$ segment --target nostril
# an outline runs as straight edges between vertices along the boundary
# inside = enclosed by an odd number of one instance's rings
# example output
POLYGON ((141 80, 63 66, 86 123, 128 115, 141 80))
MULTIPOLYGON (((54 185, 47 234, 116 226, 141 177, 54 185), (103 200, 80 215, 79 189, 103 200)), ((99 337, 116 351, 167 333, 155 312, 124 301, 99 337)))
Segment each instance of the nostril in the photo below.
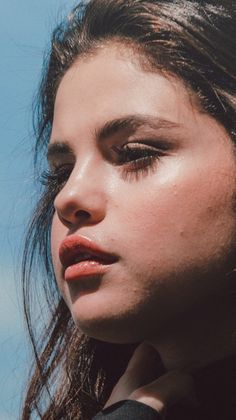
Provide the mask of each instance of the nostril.
POLYGON ((82 224, 95 224, 101 221, 105 216, 105 208, 106 201, 103 195, 93 193, 89 195, 85 193, 83 195, 80 189, 80 195, 76 191, 70 191, 67 186, 67 190, 65 189, 61 191, 61 195, 57 197, 57 201, 55 201, 55 209, 59 219, 65 225, 69 228, 77 227, 82 224))
POLYGON ((76 219, 83 219, 81 220, 89 219, 91 217, 90 213, 84 210, 80 210, 76 211, 75 215, 76 219))
POLYGON ((64 215, 60 212, 58 212, 58 214, 59 218, 64 225, 70 228, 74 225, 76 225, 81 222, 86 222, 91 216, 89 212, 83 210, 79 210, 74 212, 73 212, 69 215, 64 215))

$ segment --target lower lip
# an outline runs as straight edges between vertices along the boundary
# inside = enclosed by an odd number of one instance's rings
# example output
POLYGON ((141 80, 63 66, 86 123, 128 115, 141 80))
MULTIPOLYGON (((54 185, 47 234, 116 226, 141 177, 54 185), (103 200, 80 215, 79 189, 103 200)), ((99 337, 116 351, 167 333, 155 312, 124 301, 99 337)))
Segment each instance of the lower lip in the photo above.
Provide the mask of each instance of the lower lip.
POLYGON ((96 261, 83 261, 79 263, 70 266, 66 268, 64 275, 65 281, 70 282, 76 281, 80 279, 81 278, 92 276, 100 275, 105 273, 108 269, 110 265, 111 264, 103 264, 96 261))

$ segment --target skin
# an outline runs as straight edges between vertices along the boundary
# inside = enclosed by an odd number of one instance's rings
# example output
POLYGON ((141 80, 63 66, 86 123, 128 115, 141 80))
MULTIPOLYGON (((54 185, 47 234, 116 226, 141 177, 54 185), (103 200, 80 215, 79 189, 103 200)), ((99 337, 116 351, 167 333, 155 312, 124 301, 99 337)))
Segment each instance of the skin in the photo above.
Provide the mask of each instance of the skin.
POLYGON ((194 382, 192 377, 188 373, 178 370, 173 370, 157 378, 153 379, 153 368, 156 362, 156 353, 151 346, 143 342, 136 350, 128 365, 126 370, 114 388, 111 395, 104 408, 106 408, 117 402, 128 399, 135 400, 150 406, 160 414, 164 419, 168 408, 180 401, 184 404, 195 407, 199 405, 194 389, 194 382))
MULTIPOLYGON (((209 115, 200 110, 195 99, 177 78, 159 73, 143 70, 137 58, 128 47, 109 45, 100 49, 92 56, 79 59, 67 72, 60 83, 56 98, 52 133, 50 143, 62 142, 70 147, 71 153, 49 156, 52 170, 58 166, 66 167, 69 173, 67 180, 56 197, 51 239, 53 263, 58 286, 71 312, 73 319, 85 333, 100 340, 118 342, 149 342, 160 354, 167 370, 188 368, 189 371, 235 351, 236 347, 232 334, 235 315, 234 305, 229 296, 229 286, 223 274, 231 269, 235 247, 236 222, 233 205, 236 166, 232 141, 222 126, 209 115), (84 236, 92 240, 104 250, 118 255, 119 259, 104 275, 85 281, 66 283, 58 254, 59 247, 64 238, 72 233, 84 236), (129 143, 132 147, 146 147, 145 140, 150 140, 152 153, 160 155, 152 168, 135 174, 133 162, 119 164, 117 156, 112 147, 129 143), (143 126, 134 130, 126 129, 99 139, 96 135, 107 122, 128 115, 150 116, 152 121, 164 120, 169 122, 153 127, 143 126)), ((142 383, 142 379, 118 398, 130 397, 142 383)), ((116 395, 111 398, 110 404, 118 399, 116 395)))

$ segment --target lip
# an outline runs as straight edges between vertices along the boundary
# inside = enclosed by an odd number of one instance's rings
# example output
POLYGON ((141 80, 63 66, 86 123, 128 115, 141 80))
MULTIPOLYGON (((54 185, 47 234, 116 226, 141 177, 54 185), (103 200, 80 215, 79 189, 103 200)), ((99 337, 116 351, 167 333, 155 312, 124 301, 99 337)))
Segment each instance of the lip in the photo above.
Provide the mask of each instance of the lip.
POLYGON ((59 248, 59 258, 64 270, 64 277, 67 282, 78 280, 82 277, 94 276, 104 274, 108 270, 109 266, 118 261, 117 255, 105 251, 90 239, 86 237, 78 235, 73 235, 64 239, 59 248))

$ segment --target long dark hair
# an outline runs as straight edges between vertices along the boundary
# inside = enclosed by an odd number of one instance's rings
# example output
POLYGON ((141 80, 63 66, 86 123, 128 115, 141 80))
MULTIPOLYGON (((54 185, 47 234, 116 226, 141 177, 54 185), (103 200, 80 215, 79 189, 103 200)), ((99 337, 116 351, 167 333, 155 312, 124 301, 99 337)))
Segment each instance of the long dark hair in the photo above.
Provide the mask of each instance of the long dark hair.
MULTIPOLYGON (((78 4, 66 20, 60 24, 53 33, 50 52, 45 60, 45 70, 40 88, 37 107, 35 111, 35 131, 36 135, 35 154, 36 167, 42 169, 52 126, 55 96, 62 77, 79 56, 91 54, 102 45, 109 42, 119 42, 132 48, 139 56, 143 67, 175 75, 182 79, 188 89, 194 92, 199 105, 203 112, 207 112, 220 122, 230 134, 233 142, 236 138, 236 6, 234 1, 149 0, 93 0, 78 4)), ((29 419, 36 414, 43 419, 80 419, 89 420, 103 406, 112 388, 124 369, 135 345, 116 345, 97 341, 83 335, 73 323, 68 309, 58 292, 52 266, 50 248, 50 229, 53 212, 53 201, 57 192, 57 187, 49 191, 47 185, 42 187, 41 196, 31 221, 26 238, 23 260, 23 276, 24 310, 36 362, 30 380, 24 405, 22 419, 29 419), (46 299, 41 311, 49 321, 40 322, 40 328, 35 329, 35 307, 38 303, 37 298, 43 292, 46 299), (41 286, 33 293, 37 285, 41 286)))

